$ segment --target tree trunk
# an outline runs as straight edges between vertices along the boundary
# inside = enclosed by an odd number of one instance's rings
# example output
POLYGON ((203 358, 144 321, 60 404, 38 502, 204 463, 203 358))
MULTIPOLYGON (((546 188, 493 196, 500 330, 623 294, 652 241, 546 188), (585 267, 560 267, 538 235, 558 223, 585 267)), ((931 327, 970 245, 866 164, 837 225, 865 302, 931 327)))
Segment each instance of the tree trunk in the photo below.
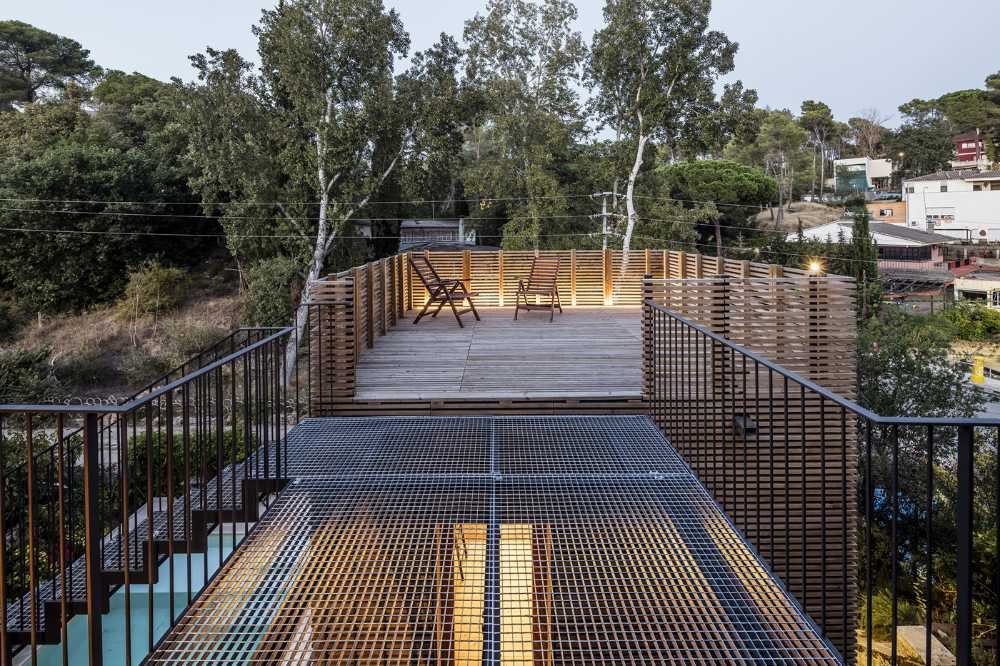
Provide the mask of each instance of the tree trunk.
POLYGON ((820 200, 822 201, 823 196, 825 191, 825 164, 826 160, 825 155, 825 145, 821 143, 820 154, 820 200))
POLYGON ((812 158, 812 177, 811 194, 815 197, 816 191, 816 166, 818 147, 814 145, 814 150, 812 158))
POLYGON ((631 240, 637 218, 637 214, 634 202, 634 194, 635 182, 642 166, 644 149, 649 139, 648 135, 640 134, 634 163, 630 173, 626 193, 626 202, 627 222, 623 242, 623 252, 621 270, 621 274, 625 275, 628 268, 631 240))
POLYGON ((722 243, 721 224, 717 216, 714 222, 715 229, 716 241, 717 257, 722 257, 723 247, 722 243))

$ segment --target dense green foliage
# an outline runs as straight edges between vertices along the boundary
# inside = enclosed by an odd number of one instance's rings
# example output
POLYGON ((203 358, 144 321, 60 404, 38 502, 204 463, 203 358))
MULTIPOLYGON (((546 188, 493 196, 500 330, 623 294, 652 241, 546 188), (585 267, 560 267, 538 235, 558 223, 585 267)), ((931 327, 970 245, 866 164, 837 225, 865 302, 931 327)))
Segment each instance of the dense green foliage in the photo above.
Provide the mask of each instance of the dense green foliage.
POLYGON ((293 301, 296 295, 298 268, 297 263, 288 257, 278 256, 268 259, 263 259, 251 265, 247 272, 246 318, 249 324, 260 326, 283 326, 292 320, 294 310, 293 301))
POLYGON ((1000 312, 983 305, 964 301, 943 312, 942 317, 953 326, 952 333, 959 340, 974 341, 984 341, 992 339, 1000 334, 1000 312))
POLYGON ((0 404, 21 402, 34 403, 45 402, 59 395, 60 384, 53 371, 49 351, 44 349, 32 350, 13 349, 7 351, 0 349, 0 404))
POLYGON ((162 313, 176 309, 182 302, 188 286, 188 276, 184 270, 174 267, 166 267, 155 261, 147 261, 129 274, 127 286, 119 307, 122 313, 131 318, 138 318, 144 315, 158 316, 162 313))
POLYGON ((746 221, 777 198, 776 182, 759 170, 731 161, 698 160, 662 165, 659 170, 663 181, 663 190, 686 208, 700 208, 710 202, 717 207, 711 230, 703 230, 703 234, 710 233, 714 236, 717 254, 722 255, 724 247, 737 238, 753 232, 746 221))
POLYGON ((100 71, 89 57, 89 52, 77 42, 66 37, 54 34, 20 21, 0 21, 0 112, 12 109, 14 105, 32 102, 42 93, 48 90, 61 90, 72 84, 82 84, 100 71))
POLYGON ((23 112, 0 114, 0 196, 17 201, 0 209, 0 229, 5 241, 0 246, 0 289, 9 289, 24 309, 46 311, 85 309, 92 303, 112 301, 123 291, 129 269, 158 255, 184 265, 196 262, 214 247, 210 241, 182 237, 187 232, 218 233, 213 222, 176 217, 194 210, 183 202, 192 198, 186 183, 190 170, 183 158, 184 137, 173 121, 174 88, 141 76, 111 72, 94 92, 95 113, 88 112, 79 99, 68 97, 28 105, 23 112))

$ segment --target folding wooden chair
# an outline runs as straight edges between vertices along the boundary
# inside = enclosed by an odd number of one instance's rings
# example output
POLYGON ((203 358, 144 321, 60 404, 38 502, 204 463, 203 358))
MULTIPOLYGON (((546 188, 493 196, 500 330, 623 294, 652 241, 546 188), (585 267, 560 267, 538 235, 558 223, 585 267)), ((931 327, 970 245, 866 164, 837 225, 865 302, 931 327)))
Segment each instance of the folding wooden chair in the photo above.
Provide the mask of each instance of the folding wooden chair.
POLYGON ((429 260, 423 255, 409 254, 409 262, 427 291, 429 295, 428 301, 413 323, 417 324, 434 304, 438 306, 431 315, 435 319, 445 304, 449 305, 460 327, 464 327, 460 315, 471 311, 477 321, 481 320, 471 298, 478 293, 468 291, 463 281, 456 279, 442 279, 436 272, 429 260), (468 301, 470 307, 463 309, 456 308, 456 303, 460 308, 464 301, 468 301))
POLYGON ((536 257, 533 261, 529 278, 526 283, 523 279, 519 281, 514 319, 517 320, 519 310, 550 309, 550 323, 554 318, 554 312, 557 307, 562 315, 561 301, 559 295, 557 283, 560 259, 556 257, 536 257), (549 304, 529 304, 529 296, 549 297, 549 304))

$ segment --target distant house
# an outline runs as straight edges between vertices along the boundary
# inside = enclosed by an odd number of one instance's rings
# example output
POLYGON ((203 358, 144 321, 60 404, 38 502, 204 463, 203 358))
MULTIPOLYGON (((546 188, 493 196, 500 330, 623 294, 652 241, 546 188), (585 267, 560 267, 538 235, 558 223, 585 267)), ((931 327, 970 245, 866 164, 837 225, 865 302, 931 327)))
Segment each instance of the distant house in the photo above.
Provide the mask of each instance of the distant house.
POLYGON ((861 194, 877 191, 884 191, 890 188, 893 171, 893 164, 891 160, 885 159, 874 159, 867 157, 834 159, 834 167, 836 191, 842 194, 861 194))
POLYGON ((990 272, 977 272, 957 279, 953 282, 955 301, 970 301, 982 303, 993 309, 1000 309, 1000 273, 990 272))
POLYGON ((428 246, 434 244, 444 244, 466 246, 476 246, 476 231, 472 229, 465 229, 465 220, 422 220, 412 219, 401 222, 399 251, 404 251, 416 246, 428 246))
POLYGON ((907 219, 909 227, 951 236, 973 242, 1000 242, 1000 171, 962 170, 953 170, 934 173, 903 181, 903 198, 907 205, 907 219))
MULTIPOLYGON (((870 222, 869 227, 873 242, 877 245, 880 269, 921 270, 947 270, 948 266, 944 258, 942 246, 959 243, 960 239, 910 228, 902 225, 876 222, 870 222)), ((853 237, 854 220, 841 220, 802 231, 805 238, 818 241, 850 243, 853 237)), ((797 238, 797 234, 788 235, 788 240, 793 241, 797 238)))
POLYGON ((870 219, 876 222, 882 222, 895 224, 906 225, 906 201, 877 201, 866 204, 870 219))
POLYGON ((951 138, 955 148, 955 159, 951 162, 951 166, 956 169, 990 169, 991 163, 987 156, 985 142, 979 129, 964 133, 951 138))

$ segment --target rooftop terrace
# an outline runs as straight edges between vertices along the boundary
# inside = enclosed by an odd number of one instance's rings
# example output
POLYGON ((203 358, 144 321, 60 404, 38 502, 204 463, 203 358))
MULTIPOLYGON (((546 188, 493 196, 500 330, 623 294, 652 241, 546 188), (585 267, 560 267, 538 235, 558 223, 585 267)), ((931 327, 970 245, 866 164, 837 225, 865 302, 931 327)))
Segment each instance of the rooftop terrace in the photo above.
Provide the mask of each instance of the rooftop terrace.
POLYGON ((982 467, 977 454, 996 451, 1000 421, 882 416, 856 404, 855 284, 849 279, 668 251, 644 251, 625 269, 615 252, 565 252, 559 279, 566 312, 511 315, 512 288, 534 253, 440 253, 433 262, 477 292, 482 322, 467 314, 461 329, 449 312, 412 324, 426 297, 398 255, 313 283, 300 328, 242 329, 121 405, 0 405, 0 654, 9 661, 51 664, 214 663, 720 663, 896 663, 900 654, 953 652, 959 666, 992 665, 999 656, 1000 546, 977 538, 1000 517, 1000 473, 982 467))

